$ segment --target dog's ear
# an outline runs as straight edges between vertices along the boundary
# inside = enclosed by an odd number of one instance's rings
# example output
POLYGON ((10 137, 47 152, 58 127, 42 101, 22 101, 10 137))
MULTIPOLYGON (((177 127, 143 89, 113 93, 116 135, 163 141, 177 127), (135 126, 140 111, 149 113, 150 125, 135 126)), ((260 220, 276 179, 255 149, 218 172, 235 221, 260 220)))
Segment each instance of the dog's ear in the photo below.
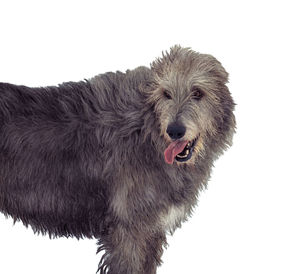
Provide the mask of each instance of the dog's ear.
POLYGON ((139 84, 139 90, 143 93, 148 94, 152 94, 153 90, 155 90, 157 87, 157 83, 155 81, 151 80, 146 80, 148 81, 145 81, 139 84))
POLYGON ((201 57, 199 64, 200 64, 199 69, 208 73, 208 75, 209 75, 214 78, 219 82, 225 84, 228 82, 228 73, 220 62, 213 56, 209 54, 199 54, 200 59, 201 57))
POLYGON ((206 66, 209 68, 209 72, 211 75, 212 76, 216 78, 216 80, 224 84, 226 84, 228 81, 228 77, 229 75, 221 63, 216 58, 211 55, 207 54, 202 55, 205 56, 207 60, 206 62, 207 62, 206 66))

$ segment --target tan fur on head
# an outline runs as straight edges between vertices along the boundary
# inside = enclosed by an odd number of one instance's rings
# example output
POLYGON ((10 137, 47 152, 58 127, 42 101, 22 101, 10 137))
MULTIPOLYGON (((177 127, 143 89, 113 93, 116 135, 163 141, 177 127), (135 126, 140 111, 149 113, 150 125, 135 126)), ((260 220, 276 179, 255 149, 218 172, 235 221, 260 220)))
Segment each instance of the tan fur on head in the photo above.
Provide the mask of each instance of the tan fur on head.
POLYGON ((192 159, 185 163, 193 163, 193 158, 198 155, 205 150, 206 140, 213 136, 218 135, 220 124, 225 111, 222 105, 225 98, 230 96, 226 84, 229 76, 220 63, 212 55, 200 54, 188 48, 183 48, 179 46, 173 46, 169 52, 163 53, 162 58, 159 58, 150 65, 155 75, 154 77, 155 81, 154 88, 148 99, 154 104, 157 117, 159 121, 161 134, 169 144, 172 139, 168 136, 167 131, 168 126, 173 123, 178 123, 182 125, 186 128, 186 133, 181 139, 191 141, 198 138, 194 151, 192 159), (195 91, 201 92, 201 98, 195 96, 195 91))

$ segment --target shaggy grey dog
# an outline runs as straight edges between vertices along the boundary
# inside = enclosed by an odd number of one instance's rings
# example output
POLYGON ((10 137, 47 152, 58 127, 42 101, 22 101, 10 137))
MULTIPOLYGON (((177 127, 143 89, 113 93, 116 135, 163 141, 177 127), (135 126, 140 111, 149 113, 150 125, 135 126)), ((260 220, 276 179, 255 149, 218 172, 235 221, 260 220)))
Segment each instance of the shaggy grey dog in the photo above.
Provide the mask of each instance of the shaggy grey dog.
POLYGON ((235 126, 235 119, 233 114, 234 104, 226 84, 229 76, 219 62, 212 56, 195 52, 187 48, 176 46, 151 64, 151 68, 141 67, 131 71, 101 74, 87 81, 64 83, 56 87, 32 88, 4 83, 0 83, 0 209, 4 214, 31 226, 35 232, 56 236, 97 238, 99 245, 98 251, 106 250, 97 268, 100 273, 119 274, 155 274, 166 242, 166 232, 173 232, 190 214, 197 201, 197 192, 206 186, 215 159, 230 145, 235 126))

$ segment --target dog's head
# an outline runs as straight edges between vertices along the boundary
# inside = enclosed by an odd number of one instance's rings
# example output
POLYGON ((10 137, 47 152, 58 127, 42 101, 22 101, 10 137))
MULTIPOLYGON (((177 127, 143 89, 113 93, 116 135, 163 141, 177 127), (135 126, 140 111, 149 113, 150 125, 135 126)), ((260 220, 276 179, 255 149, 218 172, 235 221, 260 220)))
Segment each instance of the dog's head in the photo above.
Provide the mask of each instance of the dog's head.
POLYGON ((164 157, 166 163, 171 164, 175 161, 177 163, 182 163, 193 164, 199 156, 204 155, 206 150, 215 150, 216 155, 230 144, 235 125, 235 121, 233 113, 234 104, 226 84, 228 80, 228 74, 222 66, 214 57, 204 54, 200 54, 188 48, 183 48, 179 46, 173 46, 169 52, 163 54, 163 56, 152 63, 151 68, 154 74, 154 84, 149 99, 153 106, 160 125, 160 131, 165 141, 164 157))

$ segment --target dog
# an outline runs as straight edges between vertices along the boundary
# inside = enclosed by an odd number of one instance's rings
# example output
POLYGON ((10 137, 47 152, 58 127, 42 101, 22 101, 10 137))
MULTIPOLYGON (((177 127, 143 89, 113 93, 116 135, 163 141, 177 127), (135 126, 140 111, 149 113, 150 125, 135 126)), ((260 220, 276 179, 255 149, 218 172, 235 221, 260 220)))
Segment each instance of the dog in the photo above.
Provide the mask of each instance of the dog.
POLYGON ((150 67, 140 67, 124 72, 108 72, 80 82, 67 82, 57 86, 34 88, 4 83, 0 83, 0 209, 3 214, 32 228, 35 232, 57 237, 94 238, 98 240, 98 252, 104 251, 98 267, 99 274, 154 274, 161 263, 161 257, 166 243, 166 233, 172 233, 190 216, 197 201, 198 192, 206 187, 214 161, 232 144, 232 138, 235 131, 234 102, 227 86, 228 74, 219 61, 210 55, 198 53, 189 48, 185 48, 177 45, 151 63, 150 67))

